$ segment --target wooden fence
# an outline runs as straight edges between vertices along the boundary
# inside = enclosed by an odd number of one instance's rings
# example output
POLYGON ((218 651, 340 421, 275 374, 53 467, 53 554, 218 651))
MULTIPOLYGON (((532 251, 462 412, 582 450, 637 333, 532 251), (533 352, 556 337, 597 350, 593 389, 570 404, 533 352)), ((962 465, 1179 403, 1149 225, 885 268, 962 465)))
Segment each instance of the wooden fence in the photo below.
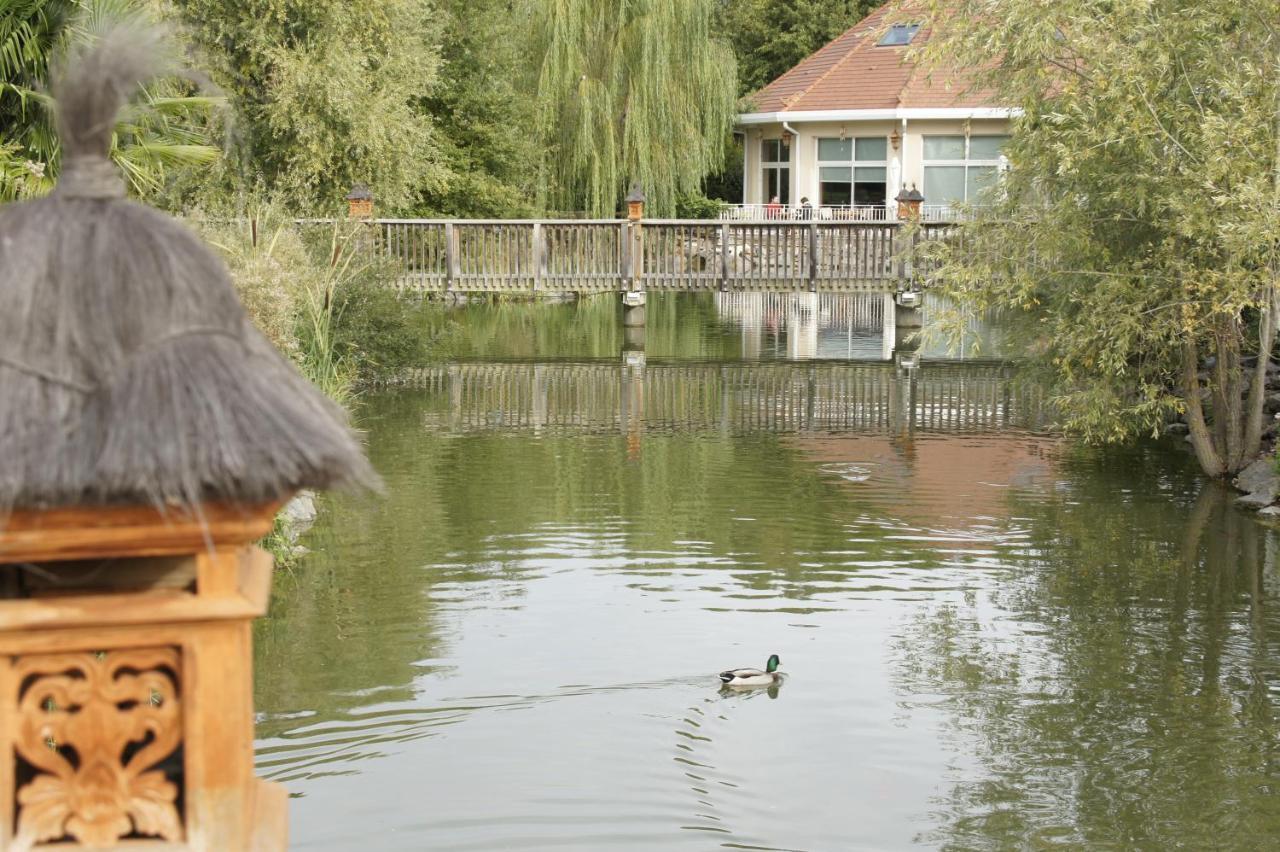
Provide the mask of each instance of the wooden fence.
POLYGON ((636 289, 703 291, 810 291, 819 292, 884 291, 906 287, 915 271, 913 242, 941 237, 950 226, 926 225, 911 233, 896 223, 824 222, 752 222, 689 220, 647 220, 637 223, 615 220, 434 220, 372 219, 376 251, 400 264, 399 288, 427 292, 460 291, 501 292, 585 292, 636 289))

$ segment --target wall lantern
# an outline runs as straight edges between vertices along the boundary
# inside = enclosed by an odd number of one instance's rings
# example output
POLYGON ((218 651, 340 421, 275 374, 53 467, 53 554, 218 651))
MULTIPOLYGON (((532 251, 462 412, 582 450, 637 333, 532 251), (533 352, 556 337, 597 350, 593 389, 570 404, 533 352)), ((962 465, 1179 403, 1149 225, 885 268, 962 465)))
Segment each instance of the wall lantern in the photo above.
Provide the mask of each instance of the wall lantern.
POLYGON ((895 127, 890 137, 890 144, 895 152, 899 150, 902 138, 897 128, 895 127))
POLYGON ((646 198, 640 187, 640 185, 637 181, 633 186, 630 192, 625 199, 628 210, 628 220, 635 222, 643 219, 646 198))
POLYGON ((923 194, 919 192, 914 183, 909 190, 904 188, 895 198, 898 204, 898 219, 903 220, 914 220, 918 219, 924 199, 923 194))
POLYGON ((360 183, 356 183, 346 197, 348 204, 348 214, 350 218, 371 218, 373 214, 373 195, 367 185, 360 183))
POLYGON ((255 543, 271 528, 277 508, 299 489, 377 482, 341 411, 308 382, 249 321, 223 261, 190 229, 157 210, 126 199, 125 183, 108 157, 116 116, 138 87, 140 70, 158 66, 137 56, 156 42, 155 34, 128 25, 104 31, 93 45, 78 48, 55 84, 63 170, 51 195, 10 205, 0 219, 0 433, 0 837, 5 852, 123 849, 162 852, 284 852, 287 792, 255 776, 251 622, 266 611, 273 577, 272 558, 255 543))

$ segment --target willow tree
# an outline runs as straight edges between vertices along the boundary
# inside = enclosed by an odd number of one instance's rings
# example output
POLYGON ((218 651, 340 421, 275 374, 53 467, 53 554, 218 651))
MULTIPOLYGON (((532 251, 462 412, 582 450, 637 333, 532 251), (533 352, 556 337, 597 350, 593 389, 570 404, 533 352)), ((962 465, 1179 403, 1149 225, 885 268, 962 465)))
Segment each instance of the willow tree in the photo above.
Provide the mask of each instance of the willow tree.
POLYGON ((731 46, 714 34, 712 24, 717 0, 526 0, 531 14, 533 79, 536 90, 536 131, 544 150, 539 182, 542 205, 559 210, 582 210, 597 216, 612 216, 629 184, 638 181, 647 195, 653 213, 671 215, 678 195, 700 192, 702 179, 720 165, 735 113, 736 71, 731 46))
POLYGON ((927 50, 949 65, 989 69, 977 82, 999 88, 1006 102, 1022 109, 1007 154, 1013 165, 991 207, 964 229, 964 240, 948 248, 937 281, 953 296, 979 307, 1000 309, 1032 330, 1038 361, 1055 384, 1065 425, 1093 440, 1114 441, 1157 430, 1172 416, 1184 416, 1200 465, 1211 476, 1236 472, 1260 451, 1266 374, 1275 337, 1280 258, 1280 30, 1279 0, 930 0, 937 31, 927 50))
POLYGON ((423 189, 438 185, 442 175, 439 152, 430 119, 418 102, 436 83, 438 58, 436 10, 429 0, 167 0, 197 50, 198 60, 228 96, 237 119, 227 132, 233 174, 218 176, 232 188, 263 189, 301 214, 337 208, 355 181, 370 185, 383 211, 405 210, 423 189))

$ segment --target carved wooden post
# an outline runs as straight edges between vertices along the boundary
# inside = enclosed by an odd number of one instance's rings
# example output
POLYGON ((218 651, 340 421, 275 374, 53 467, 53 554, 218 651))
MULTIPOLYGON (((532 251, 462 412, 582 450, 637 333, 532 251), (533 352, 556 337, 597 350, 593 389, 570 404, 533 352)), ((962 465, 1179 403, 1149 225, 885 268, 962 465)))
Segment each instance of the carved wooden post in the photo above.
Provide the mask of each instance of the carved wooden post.
POLYGON ((0 401, 0 611, 0 848, 8 852, 121 848, 170 852, 283 852, 286 842, 286 796, 282 787, 254 778, 251 621, 266 612, 273 571, 271 556, 253 544, 271 529, 277 508, 299 489, 377 481, 341 415, 249 322, 223 262, 192 232, 161 213, 125 200, 125 184, 107 156, 115 115, 138 86, 136 52, 148 50, 152 36, 128 28, 106 33, 64 71, 58 117, 65 168, 50 196, 13 205, 0 220, 0 401))

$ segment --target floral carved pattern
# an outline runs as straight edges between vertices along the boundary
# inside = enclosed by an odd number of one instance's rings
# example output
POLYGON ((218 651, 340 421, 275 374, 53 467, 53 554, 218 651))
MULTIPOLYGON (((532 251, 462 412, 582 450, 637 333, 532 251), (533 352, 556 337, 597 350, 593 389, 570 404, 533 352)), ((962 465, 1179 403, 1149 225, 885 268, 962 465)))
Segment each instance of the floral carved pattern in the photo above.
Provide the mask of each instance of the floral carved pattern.
POLYGON ((182 822, 176 803, 180 790, 156 765, 173 754, 182 741, 182 721, 178 691, 179 655, 176 649, 162 648, 22 657, 15 664, 19 681, 17 753, 38 773, 17 791, 16 849, 23 850, 41 842, 71 838, 86 846, 111 847, 128 835, 141 835, 175 841, 182 839, 182 822))

